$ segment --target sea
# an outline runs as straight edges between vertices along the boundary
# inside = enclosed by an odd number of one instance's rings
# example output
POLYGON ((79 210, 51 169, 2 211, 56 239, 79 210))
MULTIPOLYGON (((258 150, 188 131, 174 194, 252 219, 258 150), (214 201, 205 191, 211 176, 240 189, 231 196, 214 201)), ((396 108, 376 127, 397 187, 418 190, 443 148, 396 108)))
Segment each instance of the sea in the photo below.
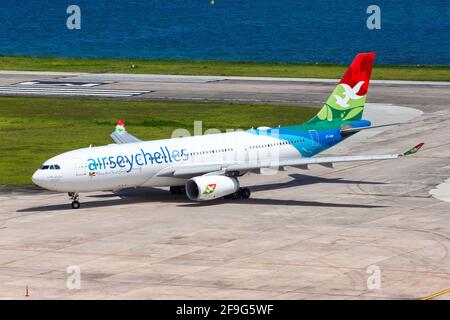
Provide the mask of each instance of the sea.
POLYGON ((184 60, 210 60, 266 62, 349 63, 356 52, 377 51, 377 64, 396 65, 450 65, 450 0, 359 0, 331 0, 166 0, 152 1, 60 0, 0 0, 0 55, 70 57, 184 60), (73 5, 80 9, 73 10, 73 5))

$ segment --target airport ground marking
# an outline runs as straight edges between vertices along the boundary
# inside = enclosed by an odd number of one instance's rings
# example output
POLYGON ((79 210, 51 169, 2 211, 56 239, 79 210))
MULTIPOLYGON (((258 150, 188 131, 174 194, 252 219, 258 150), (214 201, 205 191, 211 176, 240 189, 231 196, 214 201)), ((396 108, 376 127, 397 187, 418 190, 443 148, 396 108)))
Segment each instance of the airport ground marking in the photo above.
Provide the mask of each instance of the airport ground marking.
POLYGON ((421 298, 420 300, 430 300, 434 298, 450 292, 450 288, 443 290, 439 292, 433 294, 426 297, 421 298))

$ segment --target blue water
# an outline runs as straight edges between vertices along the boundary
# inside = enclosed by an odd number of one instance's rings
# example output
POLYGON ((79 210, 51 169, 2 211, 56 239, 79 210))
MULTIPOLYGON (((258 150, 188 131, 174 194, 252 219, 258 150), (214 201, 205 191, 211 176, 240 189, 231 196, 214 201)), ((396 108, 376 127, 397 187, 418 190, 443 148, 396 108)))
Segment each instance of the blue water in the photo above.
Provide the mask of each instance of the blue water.
POLYGON ((24 55, 78 57, 110 57, 160 59, 204 59, 242 61, 313 62, 348 63, 356 52, 372 50, 377 51, 377 64, 419 64, 450 65, 450 2, 446 0, 375 1, 279 0, 216 0, 213 8, 208 0, 109 1, 103 0, 38 0, 28 1, 0 0, 0 55, 24 55), (81 30, 71 31, 66 28, 66 10, 69 4, 78 4, 81 9, 81 30), (368 30, 366 26, 367 8, 372 3, 381 7, 381 30, 368 30))

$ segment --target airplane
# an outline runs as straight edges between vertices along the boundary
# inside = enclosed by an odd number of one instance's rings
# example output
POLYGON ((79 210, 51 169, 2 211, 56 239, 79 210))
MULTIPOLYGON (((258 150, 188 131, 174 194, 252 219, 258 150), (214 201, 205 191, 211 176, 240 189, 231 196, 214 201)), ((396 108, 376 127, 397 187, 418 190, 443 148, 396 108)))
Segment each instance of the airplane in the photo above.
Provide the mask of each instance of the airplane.
POLYGON ((133 187, 169 187, 172 194, 186 194, 191 201, 208 201, 221 198, 245 199, 250 197, 251 192, 248 188, 240 186, 239 177, 248 173, 260 173, 267 168, 282 170, 286 167, 307 168, 308 165, 315 164, 331 167, 334 163, 360 161, 395 159, 415 153, 424 145, 421 143, 404 153, 396 154, 329 156, 317 157, 317 155, 360 131, 380 126, 371 126, 371 121, 362 119, 375 52, 357 54, 342 78, 318 113, 311 119, 304 123, 270 128, 266 127, 253 128, 248 130, 150 141, 142 141, 127 132, 123 121, 118 122, 111 136, 115 143, 104 146, 82 148, 58 155, 44 162, 32 177, 32 181, 40 187, 57 192, 67 192, 72 201, 71 206, 75 209, 80 208, 79 193, 95 191, 116 190, 133 187))

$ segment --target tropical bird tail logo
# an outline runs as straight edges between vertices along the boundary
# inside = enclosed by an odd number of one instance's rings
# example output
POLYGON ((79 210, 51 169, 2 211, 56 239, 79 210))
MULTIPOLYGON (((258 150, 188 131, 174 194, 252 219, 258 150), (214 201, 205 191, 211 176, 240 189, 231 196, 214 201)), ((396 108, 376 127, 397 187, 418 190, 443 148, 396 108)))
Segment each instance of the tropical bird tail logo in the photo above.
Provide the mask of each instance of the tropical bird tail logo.
POLYGON ((208 195, 214 192, 215 188, 216 188, 216 184, 208 184, 205 189, 203 193, 204 195, 208 195))
POLYGON ((322 108, 317 115, 307 122, 309 123, 315 123, 323 121, 334 121, 361 120, 370 80, 372 68, 375 57, 375 52, 363 53, 357 54, 353 61, 345 73, 340 82, 335 88, 322 108))

